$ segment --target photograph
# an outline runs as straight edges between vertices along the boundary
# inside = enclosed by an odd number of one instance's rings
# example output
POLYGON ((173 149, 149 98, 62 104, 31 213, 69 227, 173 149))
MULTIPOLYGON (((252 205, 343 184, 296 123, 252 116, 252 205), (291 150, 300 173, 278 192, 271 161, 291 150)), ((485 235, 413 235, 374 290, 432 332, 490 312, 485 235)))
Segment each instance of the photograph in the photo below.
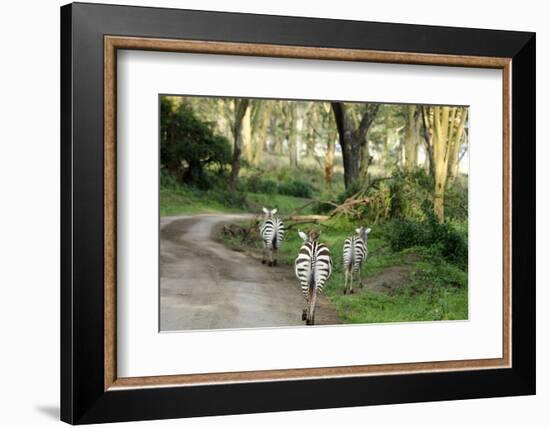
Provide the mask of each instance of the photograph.
POLYGON ((468 320, 468 190, 469 168, 468 143, 468 106, 190 96, 163 93, 159 97, 160 331, 177 331, 457 320, 468 320))

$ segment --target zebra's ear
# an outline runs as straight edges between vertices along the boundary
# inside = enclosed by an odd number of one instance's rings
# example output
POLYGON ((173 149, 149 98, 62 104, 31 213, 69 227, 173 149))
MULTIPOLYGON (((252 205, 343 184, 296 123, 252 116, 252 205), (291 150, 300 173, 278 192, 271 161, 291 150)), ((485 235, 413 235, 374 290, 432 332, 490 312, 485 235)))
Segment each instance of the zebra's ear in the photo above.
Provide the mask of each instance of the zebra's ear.
POLYGON ((269 210, 267 208, 263 207, 262 209, 265 214, 269 214, 269 210))
POLYGON ((306 241, 308 237, 307 236, 304 232, 300 231, 298 231, 298 233, 301 239, 305 241, 306 241))
POLYGON ((271 211, 272 216, 273 215, 277 213, 278 209, 276 208, 272 210, 271 211))
POLYGON ((367 228, 365 232, 367 234, 369 234, 371 232, 371 228, 367 228))
POLYGON ((356 230, 355 228, 355 231, 358 235, 361 234, 361 228, 357 228, 356 230))

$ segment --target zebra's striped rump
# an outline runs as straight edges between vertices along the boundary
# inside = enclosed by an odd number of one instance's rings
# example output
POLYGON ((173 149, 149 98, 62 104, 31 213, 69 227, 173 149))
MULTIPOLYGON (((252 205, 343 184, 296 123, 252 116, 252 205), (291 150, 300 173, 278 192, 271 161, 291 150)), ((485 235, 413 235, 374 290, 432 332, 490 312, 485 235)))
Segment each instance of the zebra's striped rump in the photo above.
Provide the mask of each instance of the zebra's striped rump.
POLYGON ((350 294, 354 292, 353 287, 354 274, 358 273, 359 279, 359 286, 363 288, 363 282, 361 272, 362 263, 366 260, 368 254, 367 243, 369 234, 371 230, 370 228, 361 227, 356 230, 357 235, 351 236, 344 241, 343 253, 344 273, 344 294, 346 294, 349 285, 350 294))
POLYGON ((345 269, 350 272, 356 273, 360 268, 363 261, 367 258, 368 252, 365 242, 362 238, 357 236, 354 236, 345 240, 343 250, 343 260, 345 269))
POLYGON ((300 283, 302 293, 306 301, 306 306, 303 312, 303 318, 308 325, 314 324, 314 314, 318 295, 321 293, 325 284, 332 272, 332 261, 328 247, 325 245, 316 241, 310 241, 303 244, 295 261, 295 273, 300 283))
POLYGON ((284 226, 282 220, 274 215, 277 211, 277 209, 268 210, 264 206, 263 211, 265 214, 265 218, 260 228, 260 234, 263 244, 263 254, 262 263, 266 264, 266 253, 269 253, 270 259, 268 265, 273 266, 277 265, 277 252, 284 236, 284 226))
POLYGON ((332 261, 328 247, 321 243, 317 242, 309 242, 302 245, 300 249, 299 254, 295 262, 295 273, 300 282, 303 295, 307 298, 310 291, 322 291, 324 284, 331 274, 332 270, 332 261))
POLYGON ((260 229, 260 233, 265 247, 271 249, 277 250, 284 237, 284 225, 281 219, 277 217, 273 217, 268 219, 264 221, 260 229))

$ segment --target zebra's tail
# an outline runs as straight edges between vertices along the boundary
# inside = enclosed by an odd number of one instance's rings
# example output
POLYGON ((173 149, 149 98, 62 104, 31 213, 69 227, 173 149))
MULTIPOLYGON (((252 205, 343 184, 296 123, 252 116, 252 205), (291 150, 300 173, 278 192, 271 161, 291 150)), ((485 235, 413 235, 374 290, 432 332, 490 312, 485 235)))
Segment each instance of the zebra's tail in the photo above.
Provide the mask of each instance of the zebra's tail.
POLYGON ((312 269, 309 275, 308 284, 310 293, 314 293, 313 292, 315 289, 315 279, 314 270, 312 269))
POLYGON ((350 258, 349 262, 345 265, 345 269, 349 272, 351 272, 353 269, 355 262, 353 257, 350 257, 350 258))
POLYGON ((277 233, 274 233, 272 241, 272 246, 274 250, 277 250, 278 244, 277 233))

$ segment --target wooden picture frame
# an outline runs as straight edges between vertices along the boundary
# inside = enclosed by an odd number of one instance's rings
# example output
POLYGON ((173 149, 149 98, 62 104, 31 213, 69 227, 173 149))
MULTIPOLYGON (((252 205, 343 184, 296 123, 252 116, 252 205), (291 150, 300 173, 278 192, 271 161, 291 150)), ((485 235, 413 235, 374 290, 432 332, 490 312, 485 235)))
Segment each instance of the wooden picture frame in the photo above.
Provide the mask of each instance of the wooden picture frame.
POLYGON ((62 420, 73 424, 240 413, 531 394, 535 393, 535 156, 535 34, 529 33, 239 14, 84 4, 74 4, 61 7, 61 127, 62 203, 61 384, 62 420), (116 377, 116 51, 120 49, 180 52, 469 67, 501 69, 503 74, 503 293, 503 358, 396 364, 126 378, 116 377), (312 397, 308 392, 313 388, 319 393, 312 397))

